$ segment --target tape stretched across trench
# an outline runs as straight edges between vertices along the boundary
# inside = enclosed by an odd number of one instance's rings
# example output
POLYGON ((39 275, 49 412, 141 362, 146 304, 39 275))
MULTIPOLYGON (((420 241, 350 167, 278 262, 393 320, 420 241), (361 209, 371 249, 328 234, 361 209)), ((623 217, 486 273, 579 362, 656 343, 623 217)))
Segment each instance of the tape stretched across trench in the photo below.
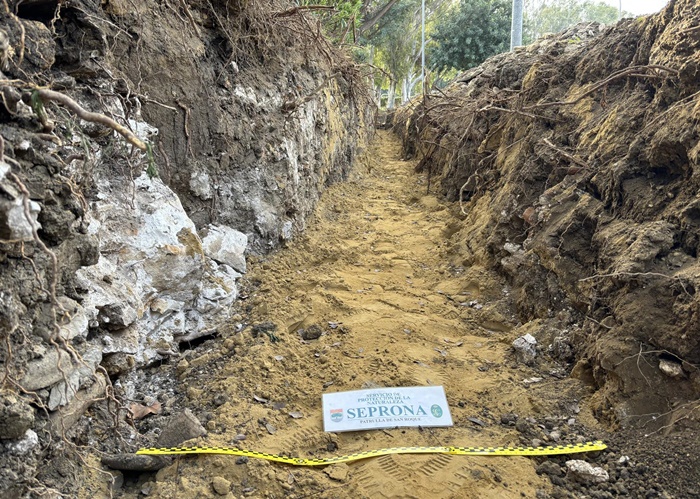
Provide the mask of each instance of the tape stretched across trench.
POLYGON ((373 450, 339 456, 324 458, 300 458, 260 452, 230 447, 183 447, 161 448, 144 448, 137 451, 137 455, 167 455, 212 454, 242 456, 289 464, 299 466, 318 466, 355 461, 375 457, 393 454, 438 454, 476 456, 539 456, 560 455, 600 451, 608 447, 601 441, 552 446, 534 447, 455 447, 451 446, 421 447, 398 447, 373 450))

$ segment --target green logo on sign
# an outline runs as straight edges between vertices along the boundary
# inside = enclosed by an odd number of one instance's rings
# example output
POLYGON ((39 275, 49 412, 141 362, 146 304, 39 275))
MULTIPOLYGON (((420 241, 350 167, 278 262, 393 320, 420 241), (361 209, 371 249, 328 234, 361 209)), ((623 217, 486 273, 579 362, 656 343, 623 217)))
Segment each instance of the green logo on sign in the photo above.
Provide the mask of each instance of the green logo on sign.
POLYGON ((439 405, 435 404, 431 406, 431 411, 432 415, 436 418, 438 418, 442 417, 443 413, 443 411, 439 405))

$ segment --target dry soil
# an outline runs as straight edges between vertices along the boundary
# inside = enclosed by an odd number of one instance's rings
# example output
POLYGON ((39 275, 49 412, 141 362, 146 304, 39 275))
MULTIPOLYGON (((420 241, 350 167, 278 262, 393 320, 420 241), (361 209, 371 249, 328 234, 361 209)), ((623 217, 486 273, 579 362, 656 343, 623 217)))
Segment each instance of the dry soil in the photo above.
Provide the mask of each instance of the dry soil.
MULTIPOLYGON (((540 364, 538 370, 516 363, 510 345, 518 333, 512 331, 509 290, 497 277, 481 269, 462 267, 449 239, 458 224, 458 208, 426 193, 426 179, 414 173, 415 162, 400 160, 400 142, 388 132, 381 132, 364 161, 360 161, 350 181, 328 188, 304 237, 265 260, 254 263, 248 276, 250 288, 241 322, 222 334, 227 339, 201 346, 180 365, 180 379, 187 388, 186 404, 204 416, 209 435, 189 444, 238 446, 287 455, 324 457, 386 447, 446 445, 477 446, 519 445, 538 436, 546 445, 550 429, 561 427, 562 441, 580 441, 584 423, 596 426, 583 401, 589 391, 581 382, 564 377, 562 368, 553 364, 540 364), (395 429, 332 435, 323 432, 321 405, 322 393, 381 386, 443 385, 446 392, 455 427, 436 429, 395 429), (317 340, 304 340, 301 335, 318 328, 324 333, 317 340), (527 417, 547 422, 547 426, 526 425, 527 417), (514 413, 527 428, 515 429, 515 420, 514 413)), ((258 460, 221 456, 188 457, 161 471, 145 488, 156 497, 214 496, 213 483, 229 483, 233 495, 248 497, 532 497, 551 488, 549 481, 537 474, 531 458, 395 455, 320 469, 290 467, 258 460)))

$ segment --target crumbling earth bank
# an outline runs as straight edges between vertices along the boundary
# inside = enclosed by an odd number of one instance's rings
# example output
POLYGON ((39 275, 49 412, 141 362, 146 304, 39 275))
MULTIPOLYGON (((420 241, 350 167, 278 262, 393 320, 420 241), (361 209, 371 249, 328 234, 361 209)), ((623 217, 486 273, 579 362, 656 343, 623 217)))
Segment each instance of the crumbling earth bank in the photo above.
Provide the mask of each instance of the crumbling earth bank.
POLYGON ((698 327, 700 267, 697 260, 700 229, 697 192, 700 183, 698 110, 700 105, 700 6, 693 0, 674 0, 658 15, 623 21, 614 26, 580 25, 510 53, 494 57, 462 75, 442 93, 431 95, 398 112, 394 125, 403 138, 405 153, 423 158, 419 166, 450 200, 461 201, 465 217, 461 238, 466 264, 478 264, 497 269, 512 283, 520 321, 541 320, 540 337, 562 359, 577 360, 572 374, 599 385, 598 412, 611 422, 646 426, 674 424, 676 428, 697 419, 700 388, 700 336, 698 327))
POLYGON ((0 56, 2 60, 0 122, 3 149, 0 164, 0 400, 0 495, 11 498, 30 489, 39 494, 50 488, 74 494, 70 462, 56 458, 37 480, 37 465, 48 456, 63 456, 69 441, 91 445, 136 402, 153 403, 140 399, 138 369, 177 356, 181 345, 215 333, 238 296, 238 279, 246 270, 245 253, 269 251, 301 231, 323 188, 347 175, 354 154, 367 138, 364 126, 371 113, 357 69, 284 2, 163 2, 8 0, 0 3, 0 56), (135 139, 151 144, 144 153, 110 129, 33 92, 47 87, 71 98, 84 110, 105 115, 130 129, 135 139), (73 426, 95 400, 104 401, 92 420, 73 426))

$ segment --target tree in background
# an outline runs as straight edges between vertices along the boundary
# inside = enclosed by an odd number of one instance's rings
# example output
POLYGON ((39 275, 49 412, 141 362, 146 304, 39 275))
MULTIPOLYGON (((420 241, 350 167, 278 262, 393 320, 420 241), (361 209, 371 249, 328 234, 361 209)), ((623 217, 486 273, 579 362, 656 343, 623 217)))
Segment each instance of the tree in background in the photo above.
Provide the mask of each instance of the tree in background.
MULTIPOLYGON (((582 22, 597 22, 605 24, 611 24, 617 22, 619 14, 619 9, 602 2, 590 0, 531 0, 527 3, 525 11, 524 42, 529 44, 546 33, 554 33, 559 32, 575 24, 582 22)), ((631 13, 623 11, 623 17, 633 17, 631 13)))
POLYGON ((385 77, 389 78, 387 108, 393 108, 398 84, 415 65, 415 54, 418 43, 415 34, 415 20, 416 12, 420 7, 420 0, 405 0, 396 4, 373 29, 365 33, 370 44, 376 48, 375 63, 385 70, 379 77, 383 81, 385 77))
MULTIPOLYGON (((393 107, 397 93, 404 103, 422 87, 420 66, 421 32, 420 0, 299 0, 299 4, 322 21, 326 31, 337 44, 351 45, 357 61, 368 65, 378 103, 386 94, 388 108, 393 107), (331 11, 318 6, 333 7, 331 11)), ((476 66, 492 55, 509 49, 512 0, 426 0, 427 65, 434 71, 432 78, 433 83, 439 85, 460 71, 476 66)), ((598 0, 525 0, 525 18, 524 35, 525 43, 530 43, 545 33, 560 31, 575 23, 593 21, 612 24, 618 17, 618 10, 598 0)))
POLYGON ((508 50, 510 38, 512 0, 460 0, 459 4, 453 7, 451 12, 436 22, 435 28, 431 36, 433 42, 428 53, 429 65, 440 72, 452 69, 465 70, 480 64, 488 57, 508 50))
MULTIPOLYGON (((407 101, 421 82, 420 67, 421 43, 421 0, 403 0, 396 3, 372 26, 364 32, 361 40, 369 46, 372 54, 370 58, 372 63, 383 69, 375 74, 375 85, 379 101, 382 89, 387 88, 387 108, 393 108, 397 93, 400 91, 402 104, 407 101)), ((425 0, 426 12, 426 32, 430 34, 433 24, 432 20, 443 16, 435 15, 449 3, 445 0, 425 0)), ((363 26, 368 23, 364 20, 363 26)))

